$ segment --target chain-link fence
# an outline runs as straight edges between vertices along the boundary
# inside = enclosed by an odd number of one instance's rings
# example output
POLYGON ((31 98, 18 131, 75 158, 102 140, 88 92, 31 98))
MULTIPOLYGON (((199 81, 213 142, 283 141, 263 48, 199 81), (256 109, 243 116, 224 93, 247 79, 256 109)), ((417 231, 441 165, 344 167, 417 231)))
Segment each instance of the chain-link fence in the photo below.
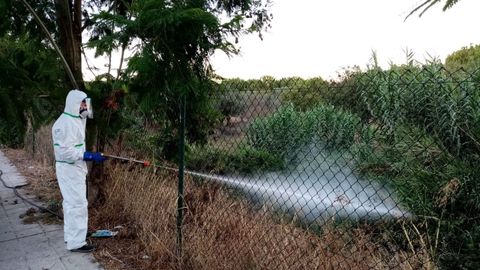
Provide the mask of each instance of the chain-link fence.
MULTIPOLYGON (((245 269, 425 269, 453 266, 465 269, 479 267, 480 214, 480 83, 479 74, 462 71, 450 72, 434 64, 422 67, 408 66, 348 73, 334 81, 325 81, 319 78, 306 80, 296 78, 277 80, 265 77, 258 81, 226 80, 218 84, 215 99, 215 109, 223 116, 206 144, 188 144, 186 152, 186 174, 192 176, 196 183, 209 186, 206 192, 186 191, 184 231, 193 226, 220 232, 201 242, 201 249, 216 253, 206 265, 215 268, 245 269)), ((186 231, 183 247, 187 253, 200 246, 192 244, 186 231)), ((208 260, 197 251, 198 260, 208 260)))

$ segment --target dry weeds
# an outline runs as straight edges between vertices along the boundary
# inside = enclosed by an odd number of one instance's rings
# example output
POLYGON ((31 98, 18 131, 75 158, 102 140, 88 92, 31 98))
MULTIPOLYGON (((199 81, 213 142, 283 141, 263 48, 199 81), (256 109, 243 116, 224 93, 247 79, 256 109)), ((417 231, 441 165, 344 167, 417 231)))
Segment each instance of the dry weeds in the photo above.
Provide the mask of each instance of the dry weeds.
POLYGON ((232 197, 219 186, 195 183, 191 178, 187 177, 185 191, 186 212, 183 228, 183 258, 179 258, 176 251, 176 175, 164 172, 155 174, 148 170, 119 165, 110 170, 111 177, 104 205, 95 211, 92 221, 99 226, 111 227, 121 224, 126 226, 125 234, 115 237, 113 246, 103 244, 96 256, 102 260, 108 260, 110 269, 423 269, 434 269, 428 250, 418 238, 410 239, 411 247, 401 248, 385 233, 380 237, 367 226, 358 226, 354 228, 325 227, 322 233, 316 234, 289 223, 275 221, 268 209, 255 209, 246 203, 232 197))
MULTIPOLYGON (((388 231, 381 233, 367 225, 352 227, 324 226, 322 233, 315 233, 297 226, 293 223, 279 220, 266 208, 253 207, 245 202, 231 197, 222 187, 210 184, 200 184, 187 176, 185 199, 186 205, 183 229, 183 257, 178 258, 176 241, 176 223, 177 177, 175 173, 151 170, 129 164, 112 164, 107 171, 109 176, 104 184, 105 196, 102 203, 90 211, 90 229, 111 229, 119 224, 125 227, 115 238, 93 240, 99 248, 94 254, 107 269, 435 269, 432 258, 435 246, 414 224, 402 224, 407 245, 397 243, 388 231)), ((52 166, 45 166, 45 162, 31 160, 24 150, 5 150, 6 154, 29 180, 32 191, 44 200, 60 200, 60 195, 52 166)))
POLYGON ((54 168, 50 165, 46 165, 43 161, 32 158, 32 156, 22 149, 7 149, 2 150, 9 159, 16 167, 21 174, 26 178, 29 185, 23 188, 23 189, 27 190, 27 194, 33 194, 40 200, 47 203, 58 204, 61 200, 61 195, 56 178, 54 168))
POLYGON ((46 167, 49 166, 53 167, 55 162, 53 150, 53 142, 51 133, 51 129, 54 123, 40 127, 33 135, 30 127, 24 140, 24 148, 27 153, 31 158, 37 162, 42 164, 46 167))

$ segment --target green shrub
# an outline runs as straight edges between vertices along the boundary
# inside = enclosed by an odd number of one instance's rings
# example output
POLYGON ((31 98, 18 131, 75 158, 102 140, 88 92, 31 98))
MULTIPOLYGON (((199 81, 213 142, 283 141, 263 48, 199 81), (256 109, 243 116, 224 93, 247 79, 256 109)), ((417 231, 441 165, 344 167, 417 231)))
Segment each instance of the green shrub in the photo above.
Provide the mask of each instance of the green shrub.
POLYGON ((338 109, 333 106, 325 105, 320 105, 305 113, 305 118, 309 119, 310 127, 313 132, 314 138, 328 147, 333 147, 339 149, 344 149, 350 147, 355 141, 355 137, 359 136, 358 131, 362 131, 363 126, 360 118, 350 113, 338 109))
POLYGON ((287 91, 282 95, 282 101, 286 103, 291 103, 297 108, 303 111, 307 110, 313 107, 321 102, 322 98, 319 92, 314 89, 305 88, 296 89, 287 91))
POLYGON ((272 171, 284 169, 285 164, 280 159, 268 152, 255 149, 244 144, 239 144, 238 147, 229 151, 210 145, 205 146, 189 145, 186 160, 187 168, 193 170, 222 174, 229 173, 245 173, 249 174, 261 171, 272 171))
POLYGON ((335 108, 329 105, 320 104, 310 110, 303 112, 297 111, 294 106, 292 104, 281 107, 276 113, 269 116, 255 120, 247 129, 248 144, 254 148, 272 153, 279 158, 284 160, 288 163, 294 163, 299 152, 309 143, 317 143, 329 148, 346 149, 352 145, 357 137, 371 136, 369 132, 363 132, 363 126, 360 118, 350 113, 335 108))
POLYGON ((468 47, 463 47, 447 56, 445 60, 445 65, 448 70, 452 71, 456 71, 462 69, 471 72, 480 69, 480 45, 471 45, 468 47))
POLYGON ((64 72, 53 49, 48 48, 26 35, 15 36, 5 35, 0 38, 0 87, 0 143, 10 146, 17 146, 22 144, 28 122, 36 129, 46 122, 59 115, 50 113, 53 111, 62 112, 65 98, 65 88, 63 82, 64 72), (41 96, 48 96, 48 98, 41 98, 41 96))
POLYGON ((163 146, 163 142, 167 140, 165 137, 171 134, 167 133, 162 133, 160 128, 161 124, 159 121, 151 120, 147 120, 139 110, 134 109, 134 104, 129 104, 132 100, 126 99, 130 102, 126 102, 125 107, 120 110, 119 114, 121 129, 119 140, 122 144, 121 146, 123 150, 136 152, 148 156, 156 158, 161 158, 164 150, 162 147, 163 146))
POLYGON ((229 157, 229 161, 236 172, 245 173, 250 173, 270 171, 275 171, 284 169, 286 165, 283 160, 280 159, 276 156, 267 151, 258 150, 246 145, 242 145, 229 157))
POLYGON ((294 105, 296 109, 303 111, 308 110, 320 104, 324 98, 325 93, 328 89, 328 83, 320 78, 316 78, 308 80, 295 80, 292 86, 292 82, 284 82, 285 86, 281 86, 286 89, 282 95, 282 99, 283 103, 288 104, 290 103, 294 105))
POLYGON ((434 207, 432 199, 441 186, 447 181, 443 176, 436 175, 438 169, 433 170, 433 165, 443 167, 436 164, 443 164, 446 157, 435 143, 433 139, 420 129, 406 126, 398 127, 395 131, 396 136, 390 137, 378 132, 373 134, 369 139, 365 140, 368 136, 351 146, 350 150, 354 157, 356 170, 363 175, 370 179, 378 180, 392 186, 404 205, 418 214, 427 215, 433 211, 434 207), (431 196, 424 197, 427 193, 431 196))
POLYGON ((249 145, 255 149, 268 152, 279 158, 289 163, 294 161, 298 153, 303 146, 310 141, 312 133, 310 119, 306 119, 303 113, 296 111, 293 105, 289 104, 278 109, 278 111, 271 115, 263 118, 259 118, 253 121, 248 127, 246 131, 249 145))
POLYGON ((227 167, 228 163, 228 153, 223 149, 215 147, 209 145, 203 146, 192 144, 193 145, 188 145, 186 155, 186 166, 188 169, 200 171, 204 172, 219 173, 225 173, 229 168, 227 167))
POLYGON ((229 91, 224 93, 219 94, 216 101, 216 107, 221 113, 225 117, 233 116, 238 115, 244 112, 246 108, 247 104, 245 94, 244 92, 233 91, 229 91))

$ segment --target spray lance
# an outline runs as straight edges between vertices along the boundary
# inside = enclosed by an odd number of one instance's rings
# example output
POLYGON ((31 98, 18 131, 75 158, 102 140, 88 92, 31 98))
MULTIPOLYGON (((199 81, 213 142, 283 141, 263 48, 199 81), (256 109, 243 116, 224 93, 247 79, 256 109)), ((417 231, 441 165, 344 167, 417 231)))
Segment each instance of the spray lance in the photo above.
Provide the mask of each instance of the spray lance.
MULTIPOLYGON (((177 168, 162 165, 154 164, 148 161, 138 160, 137 159, 124 157, 113 155, 101 153, 104 157, 108 158, 113 159, 140 164, 141 164, 145 167, 154 167, 178 172, 180 170, 177 168)), ((190 175, 195 176, 201 177, 213 180, 221 180, 221 178, 197 172, 186 170, 184 170, 185 173, 190 175)))
POLYGON ((125 161, 142 164, 144 167, 148 167, 152 165, 149 161, 144 161, 131 158, 122 157, 113 155, 106 154, 102 153, 102 157, 103 156, 107 158, 120 160, 125 161))
POLYGON ((130 158, 113 155, 101 153, 103 157, 129 162, 131 162, 141 164, 145 167, 150 167, 150 166, 154 167, 161 168, 169 170, 178 171, 178 169, 176 168, 154 164, 148 161, 133 159, 135 158, 130 158))

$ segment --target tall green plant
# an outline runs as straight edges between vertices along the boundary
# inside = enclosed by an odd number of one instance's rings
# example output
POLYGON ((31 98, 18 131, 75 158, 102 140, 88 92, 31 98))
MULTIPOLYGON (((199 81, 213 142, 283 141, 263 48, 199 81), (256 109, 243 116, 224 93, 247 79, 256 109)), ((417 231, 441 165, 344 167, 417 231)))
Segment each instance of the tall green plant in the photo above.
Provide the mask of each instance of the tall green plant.
POLYGON ((130 7, 130 17, 103 12, 95 18, 97 23, 108 25, 114 23, 119 30, 99 36, 89 44, 99 49, 108 47, 107 44, 122 44, 139 40, 139 51, 131 58, 125 75, 129 80, 131 92, 136 94, 143 112, 150 118, 163 119, 162 130, 163 138, 159 146, 165 149, 164 155, 168 157, 177 152, 176 140, 177 141, 179 101, 182 95, 186 95, 187 103, 187 135, 192 142, 205 142, 206 136, 217 120, 218 115, 214 109, 211 97, 214 88, 209 80, 212 73, 208 60, 215 50, 219 49, 229 53, 238 52, 231 40, 249 33, 261 33, 268 24, 271 18, 267 11, 269 1, 181 1, 141 0, 133 3, 130 7))
POLYGON ((310 110, 304 112, 296 110, 293 104, 289 104, 279 108, 277 112, 269 116, 257 119, 248 126, 247 135, 249 145, 257 149, 271 153, 288 163, 295 162, 298 154, 304 147, 310 143, 314 143, 323 148, 334 148, 338 150, 346 150, 357 140, 363 139, 367 140, 366 136, 371 134, 368 132, 364 132, 364 128, 359 117, 347 112, 338 109, 330 105, 320 104, 310 110))
POLYGON ((296 111, 293 105, 290 104, 281 108, 271 116, 257 119, 248 126, 247 133, 248 141, 251 146, 257 149, 271 153, 283 160, 287 162, 293 162, 301 148, 311 139, 312 127, 311 119, 307 119, 303 117, 303 113, 296 111))
POLYGON ((438 254, 443 267, 447 267, 451 265, 460 266, 464 269, 475 269, 479 265, 475 258, 479 247, 474 245, 480 238, 477 214, 480 210, 478 201, 480 186, 477 180, 479 176, 478 166, 480 149, 478 133, 480 120, 479 106, 480 98, 478 72, 451 72, 438 63, 430 63, 422 66, 407 65, 403 66, 393 66, 388 70, 374 69, 358 73, 353 77, 347 77, 351 87, 342 90, 342 96, 354 95, 358 98, 350 104, 340 99, 329 99, 329 94, 325 100, 336 102, 346 109, 362 117, 362 122, 367 124, 371 135, 370 140, 360 140, 351 146, 350 152, 354 155, 356 170, 371 179, 375 179, 392 185, 404 204, 408 206, 415 214, 434 217, 436 229, 429 232, 431 236, 438 238, 438 254))
POLYGON ((323 98, 325 102, 339 106, 360 116, 363 122, 374 122, 377 128, 393 136, 397 126, 408 123, 424 128, 437 138, 440 144, 454 155, 458 155, 463 150, 469 152, 478 148, 478 137, 474 131, 478 129, 478 93, 477 80, 479 72, 468 73, 462 72, 451 73, 438 63, 432 63, 421 66, 413 65, 393 66, 387 70, 376 68, 363 72, 359 71, 347 74, 342 81, 331 83, 323 98))

